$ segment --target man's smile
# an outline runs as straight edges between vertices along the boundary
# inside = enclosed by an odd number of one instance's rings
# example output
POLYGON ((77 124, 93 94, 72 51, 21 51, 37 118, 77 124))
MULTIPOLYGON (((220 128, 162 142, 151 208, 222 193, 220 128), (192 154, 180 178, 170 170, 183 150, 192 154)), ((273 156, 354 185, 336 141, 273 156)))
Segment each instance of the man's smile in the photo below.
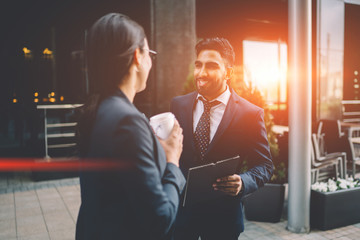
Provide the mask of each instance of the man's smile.
POLYGON ((200 86, 201 87, 206 85, 209 81, 205 79, 202 78, 198 78, 197 80, 198 86, 200 86))

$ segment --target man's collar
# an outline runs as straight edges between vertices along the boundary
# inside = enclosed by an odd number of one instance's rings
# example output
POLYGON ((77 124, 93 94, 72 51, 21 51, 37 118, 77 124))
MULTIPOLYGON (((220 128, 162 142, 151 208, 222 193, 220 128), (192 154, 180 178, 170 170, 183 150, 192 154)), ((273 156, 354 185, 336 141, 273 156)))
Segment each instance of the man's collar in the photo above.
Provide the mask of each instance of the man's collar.
MULTIPOLYGON (((228 102, 231 95, 231 93, 229 89, 229 87, 227 84, 226 89, 221 95, 220 95, 216 98, 210 101, 211 102, 216 100, 219 101, 224 104, 227 105, 228 102)), ((204 98, 201 94, 198 93, 196 98, 198 101, 199 97, 203 97, 204 98)))

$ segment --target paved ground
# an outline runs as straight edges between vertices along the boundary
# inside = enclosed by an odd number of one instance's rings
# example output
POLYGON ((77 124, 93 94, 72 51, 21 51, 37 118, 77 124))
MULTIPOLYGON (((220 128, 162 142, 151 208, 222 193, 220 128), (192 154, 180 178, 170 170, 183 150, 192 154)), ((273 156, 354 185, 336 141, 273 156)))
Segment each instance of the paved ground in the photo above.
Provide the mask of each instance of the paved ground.
MULTIPOLYGON (((78 178, 72 178, 57 180, 33 182, 28 173, 8 174, 0 173, 0 240, 14 240, 18 239, 25 240, 61 240, 74 239, 75 231, 75 224, 80 204, 80 190, 78 178)), ((283 219, 280 223, 266 223, 245 221, 245 232, 241 234, 239 240, 256 239, 337 239, 343 240, 354 239, 360 239, 360 223, 353 225, 328 231, 313 230, 308 234, 295 234, 286 230, 287 221, 283 219)))
POLYGON ((78 178, 51 181, 33 182, 26 182, 26 177, 19 181, 12 179, 7 179, 2 178, 0 182, 0 216, 0 240, 24 239, 45 240, 61 240, 74 239, 75 233, 75 224, 80 204, 80 190, 78 178), (6 188, 3 188, 6 184, 10 185, 6 188))

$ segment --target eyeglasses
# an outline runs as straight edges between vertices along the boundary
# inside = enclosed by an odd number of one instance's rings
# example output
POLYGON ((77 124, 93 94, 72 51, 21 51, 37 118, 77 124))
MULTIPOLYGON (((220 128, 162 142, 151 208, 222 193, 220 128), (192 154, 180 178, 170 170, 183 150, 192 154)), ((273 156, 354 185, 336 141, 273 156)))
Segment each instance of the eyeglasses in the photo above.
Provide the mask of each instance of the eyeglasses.
POLYGON ((153 60, 155 60, 157 53, 156 51, 148 49, 143 48, 142 50, 144 50, 148 51, 150 56, 152 59, 153 60))

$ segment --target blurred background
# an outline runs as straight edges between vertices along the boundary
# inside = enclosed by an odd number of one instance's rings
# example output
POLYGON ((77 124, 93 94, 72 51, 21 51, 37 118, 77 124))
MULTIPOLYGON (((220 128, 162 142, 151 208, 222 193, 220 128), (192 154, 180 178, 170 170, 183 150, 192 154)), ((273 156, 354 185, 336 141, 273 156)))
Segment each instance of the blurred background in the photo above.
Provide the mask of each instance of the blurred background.
MULTIPOLYGON (((110 12, 118 12, 128 15, 144 27, 151 48, 158 52, 148 83, 147 89, 136 97, 135 105, 148 116, 168 110, 171 98, 184 92, 190 81, 193 61, 195 56, 194 45, 200 38, 219 36, 228 38, 234 47, 236 54, 236 80, 240 85, 259 92, 275 126, 286 127, 288 123, 288 69, 288 2, 284 0, 191 0, 173 1, 151 0, 105 0, 23 1, 19 0, 3 3, 0 14, 0 28, 2 32, 0 40, 0 157, 20 157, 69 156, 74 154, 74 128, 76 120, 76 104, 83 104, 87 95, 92 93, 91 83, 87 78, 84 57, 84 42, 87 28, 99 17, 110 12)), ((315 129, 320 119, 340 120, 344 122, 360 122, 360 76, 360 47, 358 39, 360 38, 360 0, 312 0, 312 118, 315 129)))

